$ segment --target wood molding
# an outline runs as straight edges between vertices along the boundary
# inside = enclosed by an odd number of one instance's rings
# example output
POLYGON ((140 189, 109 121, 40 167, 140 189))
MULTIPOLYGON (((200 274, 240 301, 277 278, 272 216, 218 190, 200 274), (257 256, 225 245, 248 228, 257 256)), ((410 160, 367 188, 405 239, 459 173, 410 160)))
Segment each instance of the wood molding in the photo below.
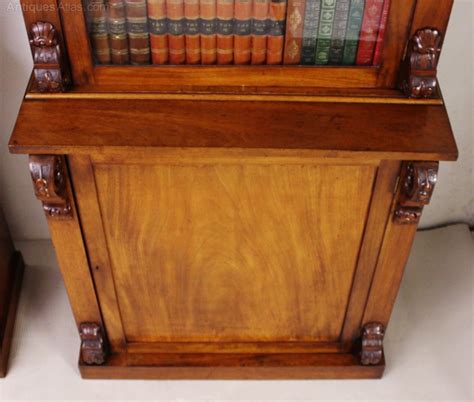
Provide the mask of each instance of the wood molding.
POLYGON ((376 322, 372 322, 367 324, 363 327, 362 334, 361 365, 380 365, 383 361, 383 340, 385 332, 385 328, 383 324, 376 322))
POLYGON ((394 214, 394 219, 396 223, 403 224, 417 224, 420 220, 423 207, 429 203, 437 182, 439 162, 406 162, 402 169, 402 188, 400 192, 400 198, 394 214))
POLYGON ((81 341, 81 357, 83 362, 88 365, 101 365, 105 363, 107 354, 105 341, 102 330, 99 324, 95 323, 81 323, 79 329, 81 341))
POLYGON ((36 196, 43 204, 43 208, 48 218, 61 219, 72 219, 72 209, 66 193, 66 187, 65 182, 66 178, 64 157, 55 155, 32 155, 29 159, 29 166, 36 196))
POLYGON ((39 21, 32 24, 30 30, 30 44, 33 56, 34 66, 33 75, 32 90, 36 92, 65 92, 71 84, 66 61, 60 45, 59 35, 52 23, 39 21))
POLYGON ((432 28, 426 28, 416 31, 408 43, 406 54, 401 69, 401 81, 400 86, 405 95, 411 98, 434 98, 439 97, 437 81, 437 67, 441 50, 442 40, 442 35, 439 30, 432 28))

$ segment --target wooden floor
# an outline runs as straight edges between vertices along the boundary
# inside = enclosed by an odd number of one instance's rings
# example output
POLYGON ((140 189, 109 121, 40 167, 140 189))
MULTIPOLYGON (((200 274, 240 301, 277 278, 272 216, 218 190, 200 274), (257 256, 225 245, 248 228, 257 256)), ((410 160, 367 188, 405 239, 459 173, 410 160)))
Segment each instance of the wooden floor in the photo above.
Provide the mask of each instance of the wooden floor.
POLYGON ((8 376, 0 382, 0 401, 5 402, 19 399, 56 401, 83 400, 91 401, 118 400, 304 400, 394 400, 398 401, 415 400, 437 401, 472 400, 472 315, 474 242, 466 226, 460 225, 432 231, 418 233, 390 326, 385 339, 386 369, 382 380, 317 381, 123 381, 81 380, 77 364, 79 340, 50 242, 27 242, 17 244, 29 266, 25 275, 8 376))

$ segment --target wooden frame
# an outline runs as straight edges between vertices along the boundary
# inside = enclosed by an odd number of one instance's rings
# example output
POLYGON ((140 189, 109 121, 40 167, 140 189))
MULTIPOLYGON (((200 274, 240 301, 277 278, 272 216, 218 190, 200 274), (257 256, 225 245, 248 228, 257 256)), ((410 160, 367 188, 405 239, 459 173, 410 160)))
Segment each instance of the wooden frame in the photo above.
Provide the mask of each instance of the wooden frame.
POLYGON ((285 93, 284 88, 291 88, 301 94, 312 88, 318 90, 342 88, 363 89, 369 88, 394 90, 391 96, 397 96, 398 69, 404 52, 404 45, 410 36, 419 29, 427 27, 435 27, 444 35, 453 0, 448 0, 441 3, 435 0, 393 0, 386 34, 382 67, 328 67, 316 68, 300 66, 230 66, 164 66, 132 67, 94 66, 91 48, 86 30, 86 26, 81 0, 63 0, 59 9, 56 0, 21 0, 25 8, 32 4, 50 4, 48 11, 25 13, 25 21, 27 26, 40 19, 48 20, 60 26, 58 30, 64 37, 72 68, 72 79, 78 91, 97 92, 182 92, 188 88, 188 92, 215 92, 225 88, 232 93, 254 93, 261 92, 258 87, 285 93), (412 22, 407 26, 407 20, 412 22), (435 14, 430 11, 436 9, 435 14))

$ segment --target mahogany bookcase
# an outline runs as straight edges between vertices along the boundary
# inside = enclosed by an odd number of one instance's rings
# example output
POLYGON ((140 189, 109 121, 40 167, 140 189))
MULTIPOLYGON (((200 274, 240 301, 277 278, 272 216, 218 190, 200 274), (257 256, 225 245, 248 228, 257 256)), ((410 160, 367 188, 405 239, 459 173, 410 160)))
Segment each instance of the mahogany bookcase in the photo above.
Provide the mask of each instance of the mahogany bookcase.
POLYGON ((257 66, 121 66, 95 65, 81 1, 21 0, 36 65, 10 141, 11 152, 29 154, 34 189, 46 215, 81 340, 79 364, 83 378, 381 378, 384 368, 383 339, 423 207, 428 204, 437 180, 438 161, 456 161, 457 149, 436 77, 436 69, 452 5, 451 0, 392 0, 384 40, 382 63, 375 67, 257 66))

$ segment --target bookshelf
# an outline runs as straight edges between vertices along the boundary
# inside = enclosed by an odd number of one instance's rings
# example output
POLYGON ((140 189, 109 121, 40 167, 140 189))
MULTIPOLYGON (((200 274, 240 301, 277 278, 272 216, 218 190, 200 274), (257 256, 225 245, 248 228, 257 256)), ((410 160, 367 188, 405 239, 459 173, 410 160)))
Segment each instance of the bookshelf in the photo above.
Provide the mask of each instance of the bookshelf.
POLYGON ((455 161, 458 151, 435 74, 453 1, 417 0, 313 0, 284 2, 204 0, 63 0, 58 8, 56 0, 22 0, 26 25, 31 42, 35 68, 10 141, 10 151, 29 155, 34 192, 43 205, 81 340, 79 367, 83 378, 269 378, 381 378, 384 369, 383 340, 418 223, 437 182, 439 161, 455 161), (353 54, 351 63, 343 63, 346 48, 353 54), (361 10, 357 25, 351 11, 361 10))

